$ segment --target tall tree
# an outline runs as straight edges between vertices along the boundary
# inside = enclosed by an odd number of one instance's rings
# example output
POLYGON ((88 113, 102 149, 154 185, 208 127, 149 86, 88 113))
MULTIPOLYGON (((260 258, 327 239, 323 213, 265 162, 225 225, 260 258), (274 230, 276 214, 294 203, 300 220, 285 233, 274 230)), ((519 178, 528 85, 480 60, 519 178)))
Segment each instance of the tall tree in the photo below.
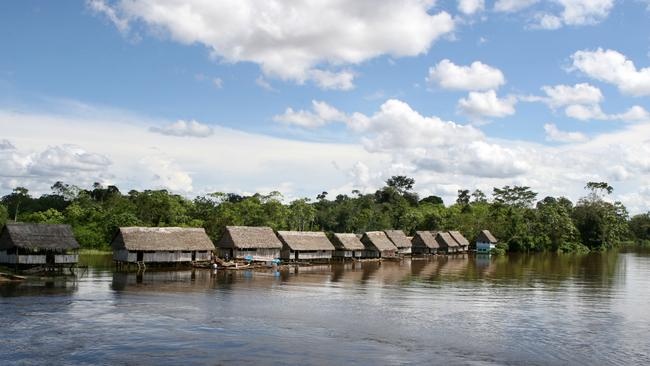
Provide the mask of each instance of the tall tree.
POLYGON ((21 187, 17 187, 13 189, 12 193, 2 198, 2 202, 8 207, 10 215, 13 216, 13 220, 17 222, 21 207, 22 203, 23 204, 31 199, 28 189, 21 187))
POLYGON ((493 188, 493 195, 495 203, 523 208, 532 206, 538 193, 532 191, 528 186, 515 186, 513 187, 507 186, 500 188, 493 188))
POLYGON ((392 187, 402 194, 411 190, 415 184, 415 180, 409 177, 399 175, 401 176, 393 176, 386 181, 387 187, 392 187))
POLYGON ((458 204, 462 206, 465 206, 469 205, 471 196, 470 194, 470 190, 458 190, 458 196, 456 202, 458 204))
POLYGON ((626 208, 619 202, 612 203, 605 201, 604 197, 613 192, 613 188, 605 182, 589 182, 585 187, 588 191, 588 195, 580 199, 573 212, 573 218, 576 226, 580 232, 582 243, 592 249, 601 249, 610 248, 616 245, 628 235, 629 227, 627 222, 628 216, 626 208))

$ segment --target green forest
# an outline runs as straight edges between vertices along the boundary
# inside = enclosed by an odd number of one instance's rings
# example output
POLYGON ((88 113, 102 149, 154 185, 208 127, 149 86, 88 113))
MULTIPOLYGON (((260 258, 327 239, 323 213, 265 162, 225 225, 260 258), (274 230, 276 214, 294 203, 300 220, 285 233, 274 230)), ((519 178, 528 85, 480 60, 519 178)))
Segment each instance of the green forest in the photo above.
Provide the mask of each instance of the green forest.
POLYGON ((71 224, 82 249, 107 249, 117 228, 121 226, 165 226, 204 227, 213 240, 218 240, 226 225, 269 226, 276 230, 287 230, 361 233, 374 230, 401 229, 411 236, 418 230, 459 230, 472 242, 481 229, 489 229, 500 241, 500 251, 534 251, 584 252, 612 248, 628 243, 650 243, 650 213, 631 216, 620 202, 611 203, 607 198, 614 190, 606 182, 588 182, 585 187, 585 195, 575 203, 564 197, 546 197, 540 200, 537 193, 524 186, 494 188, 489 195, 479 190, 459 190, 456 201, 446 203, 438 196, 419 197, 414 190, 415 180, 405 176, 394 176, 387 180, 384 187, 371 194, 363 194, 357 190, 332 197, 325 191, 312 198, 302 198, 286 203, 280 192, 247 196, 219 192, 198 196, 192 199, 163 190, 152 190, 121 192, 118 187, 110 185, 105 187, 98 183, 87 189, 57 181, 51 188, 51 193, 33 197, 25 187, 18 187, 0 200, 0 224, 10 221, 61 224, 71 224))

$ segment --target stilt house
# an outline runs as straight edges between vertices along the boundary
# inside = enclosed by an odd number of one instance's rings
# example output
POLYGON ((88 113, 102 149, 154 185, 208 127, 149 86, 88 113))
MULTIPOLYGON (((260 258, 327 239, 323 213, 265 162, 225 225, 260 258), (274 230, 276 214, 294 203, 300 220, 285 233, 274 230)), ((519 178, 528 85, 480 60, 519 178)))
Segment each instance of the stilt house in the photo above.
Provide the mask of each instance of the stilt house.
POLYGON ((7 223, 0 233, 0 264, 20 266, 58 266, 73 265, 78 262, 78 254, 79 244, 75 239, 70 225, 39 224, 25 223, 7 223))
POLYGON ((469 249, 470 242, 458 231, 450 231, 449 233, 452 237, 458 244, 458 251, 461 252, 467 252, 469 249))
POLYGON ((335 233, 332 238, 332 243, 336 249, 334 253, 334 257, 341 258, 346 258, 357 259, 362 257, 365 247, 356 234, 350 233, 335 233))
POLYGON ((385 233, 391 241, 397 248, 399 255, 410 255, 412 252, 412 244, 411 242, 402 230, 384 230, 385 233))
POLYGON ((215 247, 203 228, 157 227, 124 227, 119 229, 112 240, 113 258, 116 262, 131 263, 143 262, 148 263, 186 263, 210 260, 215 247))
POLYGON ((249 256, 258 261, 266 261, 280 258, 282 246, 281 242, 270 227, 227 226, 223 235, 217 244, 219 256, 223 258, 244 259, 249 256))
POLYGON ((363 234, 361 240, 365 247, 364 258, 393 258, 397 256, 397 248, 383 231, 375 231, 373 232, 367 232, 363 234))
POLYGON ((437 254, 437 252, 440 247, 436 239, 437 232, 433 231, 417 231, 415 235, 412 240, 412 253, 415 255, 422 255, 437 254))
POLYGON ((476 249, 478 253, 488 253, 495 248, 498 241, 492 234, 489 230, 482 230, 479 234, 476 240, 476 249))
POLYGON ((335 248, 323 232, 310 232, 288 231, 278 231, 277 234, 283 245, 280 257, 284 260, 299 261, 297 260, 314 261, 327 261, 331 259, 335 248))
POLYGON ((439 250, 449 254, 459 253, 459 245, 448 232, 439 232, 436 236, 436 240, 439 245, 439 250))

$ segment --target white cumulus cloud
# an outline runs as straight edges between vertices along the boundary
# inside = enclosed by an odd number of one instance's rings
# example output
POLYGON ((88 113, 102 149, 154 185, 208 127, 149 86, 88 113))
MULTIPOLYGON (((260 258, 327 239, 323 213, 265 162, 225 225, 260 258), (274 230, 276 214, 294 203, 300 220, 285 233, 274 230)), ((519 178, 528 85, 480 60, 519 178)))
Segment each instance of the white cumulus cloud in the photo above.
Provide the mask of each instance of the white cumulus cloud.
POLYGON ((635 96, 646 96, 650 95, 650 67, 638 69, 633 62, 620 52, 614 50, 598 48, 594 51, 586 50, 577 51, 572 55, 573 67, 591 78, 617 86, 619 90, 623 93, 635 96))
POLYGON ((471 15, 478 12, 483 11, 485 7, 485 0, 458 0, 458 7, 459 11, 467 15, 471 15))
POLYGON ((602 111, 601 107, 598 105, 571 105, 566 108, 565 112, 567 116, 580 120, 594 120, 629 121, 629 122, 650 120, 650 114, 643 108, 639 106, 634 106, 627 110, 626 112, 617 114, 608 114, 602 111))
POLYGON ((538 4, 540 5, 530 12, 532 15, 530 20, 533 28, 553 30, 558 29, 564 26, 579 26, 596 24, 602 21, 608 17, 615 4, 615 0, 497 0, 494 4, 494 10, 498 12, 511 13, 523 10, 538 4))
POLYGON ((242 0, 198 1, 159 0, 119 0, 111 5, 99 0, 94 0, 88 5, 107 16, 121 29, 142 27, 184 44, 201 44, 207 47, 215 58, 231 63, 250 62, 258 64, 265 75, 301 83, 312 81, 323 88, 350 89, 354 74, 338 70, 342 65, 354 65, 382 55, 389 55, 393 57, 415 56, 426 53, 435 41, 454 30, 454 20, 448 12, 434 10, 435 0, 386 0, 378 2, 373 0, 341 1, 290 1, 271 0, 265 1, 242 0))
POLYGON ((587 140, 587 136, 582 133, 578 132, 570 132, 559 130, 557 126, 554 124, 549 123, 544 125, 544 129, 546 133, 546 138, 548 141, 565 142, 563 143, 574 142, 582 142, 587 140))
POLYGON ((554 108, 577 104, 586 104, 590 105, 597 104, 603 101, 604 99, 603 95, 599 88, 593 86, 587 83, 581 83, 573 86, 567 85, 544 86, 542 89, 546 94, 548 98, 547 101, 550 106, 554 108))
POLYGON ((430 68, 427 81, 440 87, 445 89, 458 90, 483 90, 496 89, 505 83, 505 78, 502 72, 496 68, 477 61, 468 66, 460 66, 455 64, 448 59, 444 59, 435 66, 430 68))
POLYGON ((313 111, 299 110, 295 110, 290 107, 287 108, 283 114, 274 116, 274 121, 307 128, 314 128, 319 127, 331 122, 345 122, 348 118, 345 114, 325 102, 313 100, 312 105, 313 111))
POLYGON ((499 98, 494 90, 490 90, 486 92, 470 92, 467 98, 461 98, 458 103, 458 109, 464 114, 478 118, 483 117, 493 117, 500 118, 515 114, 515 106, 517 102, 517 98, 513 96, 508 96, 504 98, 499 98))
POLYGON ((213 134, 213 129, 209 126, 193 120, 189 121, 179 120, 171 124, 160 127, 155 126, 150 128, 151 132, 159 133, 165 135, 183 137, 207 137, 213 134))
POLYGON ((494 10, 500 12, 516 12, 524 9, 536 4, 540 0, 497 0, 494 4, 494 10))

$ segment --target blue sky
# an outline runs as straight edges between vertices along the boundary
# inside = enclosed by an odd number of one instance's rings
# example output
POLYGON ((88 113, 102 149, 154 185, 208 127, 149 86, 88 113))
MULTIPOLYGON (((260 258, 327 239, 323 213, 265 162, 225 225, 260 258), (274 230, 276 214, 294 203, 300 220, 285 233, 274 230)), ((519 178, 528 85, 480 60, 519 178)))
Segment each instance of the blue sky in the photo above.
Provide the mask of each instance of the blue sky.
POLYGON ((224 189, 242 193, 279 188, 289 198, 325 191, 347 193, 354 188, 372 192, 392 173, 415 176, 420 194, 438 194, 450 202, 459 188, 490 188, 507 184, 528 184, 542 194, 565 195, 577 200, 587 180, 607 180, 616 187, 616 196, 636 212, 650 209, 650 158, 650 147, 643 134, 650 133, 650 17, 647 0, 551 0, 367 1, 295 2, 291 8, 282 2, 230 1, 91 1, 72 2, 28 1, 0 3, 0 158, 0 192, 19 184, 41 193, 58 179, 86 185, 97 180, 126 188, 166 188, 189 195, 224 189))

